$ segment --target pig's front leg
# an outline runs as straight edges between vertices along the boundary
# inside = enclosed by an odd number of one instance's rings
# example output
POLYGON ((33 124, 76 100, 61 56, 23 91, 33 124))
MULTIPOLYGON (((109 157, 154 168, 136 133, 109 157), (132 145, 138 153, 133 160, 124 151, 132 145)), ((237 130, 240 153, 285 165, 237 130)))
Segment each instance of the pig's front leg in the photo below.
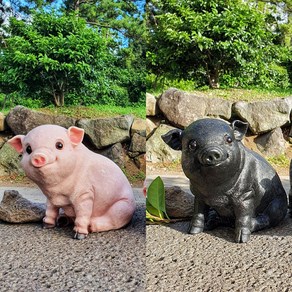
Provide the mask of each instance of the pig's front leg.
POLYGON ((73 238, 76 239, 80 239, 78 240, 84 239, 87 237, 93 208, 93 205, 94 195, 90 193, 84 193, 84 194, 80 196, 73 202, 75 214, 76 214, 76 218, 74 224, 74 228, 75 234, 73 238))
POLYGON ((235 207, 234 205, 235 221, 235 241, 239 243, 243 243, 247 242, 250 238, 252 226, 252 217, 254 213, 254 201, 252 197, 253 192, 251 191, 246 193, 241 197, 240 201, 237 201, 235 207))
POLYGON ((43 228, 54 228, 56 225, 56 221, 59 214, 59 208, 54 205, 48 200, 47 201, 47 206, 45 216, 43 219, 43 228))
POLYGON ((204 230, 205 220, 205 214, 209 207, 197 196, 195 196, 195 203, 194 214, 192 220, 190 224, 189 233, 192 234, 197 234, 203 231, 204 230))

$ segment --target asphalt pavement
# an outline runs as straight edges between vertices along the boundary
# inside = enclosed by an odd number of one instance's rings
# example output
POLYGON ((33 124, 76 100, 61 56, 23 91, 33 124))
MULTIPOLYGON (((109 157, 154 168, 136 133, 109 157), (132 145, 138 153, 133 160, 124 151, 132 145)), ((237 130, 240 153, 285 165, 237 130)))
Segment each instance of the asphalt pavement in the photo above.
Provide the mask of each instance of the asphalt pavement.
MULTIPOLYGON (((85 239, 80 241, 72 238, 73 234, 72 227, 48 229, 42 229, 41 223, 21 224, 8 224, 0 221, 0 291, 6 292, 44 292, 48 291, 57 292, 74 291, 78 292, 89 291, 145 291, 145 279, 146 275, 145 260, 145 200, 141 189, 134 189, 135 196, 137 203, 137 209, 131 222, 124 229, 100 233, 92 233, 85 239)), ((2 199, 4 190, 11 189, 17 190, 25 197, 35 202, 45 202, 45 198, 38 188, 0 187, 0 199, 2 199)))
MULTIPOLYGON (((233 228, 222 227, 196 235, 187 234, 189 222, 185 221, 161 225, 148 225, 146 229, 146 276, 147 286, 146 291, 195 291, 217 292, 224 291, 277 292, 292 291, 292 219, 287 215, 284 221, 277 227, 252 233, 250 241, 244 244, 234 243, 234 232, 233 228)), ((161 176, 166 186, 177 185, 188 191, 188 181, 184 176, 175 175, 173 176, 161 176)), ((289 188, 289 177, 282 177, 281 179, 287 192, 289 188)), ((147 185, 157 176, 148 176, 147 185)))

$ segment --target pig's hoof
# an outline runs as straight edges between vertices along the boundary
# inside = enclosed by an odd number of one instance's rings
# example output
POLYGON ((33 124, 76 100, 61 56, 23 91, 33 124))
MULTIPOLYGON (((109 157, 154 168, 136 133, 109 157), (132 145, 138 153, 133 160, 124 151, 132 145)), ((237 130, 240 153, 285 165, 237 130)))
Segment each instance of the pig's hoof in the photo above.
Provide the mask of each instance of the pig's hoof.
POLYGON ((239 228, 236 232, 236 236, 235 241, 238 243, 246 243, 250 238, 251 233, 249 229, 247 228, 239 228))
POLYGON ((73 238, 75 239, 82 240, 86 238, 87 236, 87 234, 83 234, 76 232, 73 238))
POLYGON ((42 228, 43 227, 45 229, 50 229, 55 227, 55 224, 51 224, 43 222, 42 228))
POLYGON ((203 228, 202 227, 192 226, 191 226, 189 230, 189 234, 197 234, 202 232, 203 230, 203 228))

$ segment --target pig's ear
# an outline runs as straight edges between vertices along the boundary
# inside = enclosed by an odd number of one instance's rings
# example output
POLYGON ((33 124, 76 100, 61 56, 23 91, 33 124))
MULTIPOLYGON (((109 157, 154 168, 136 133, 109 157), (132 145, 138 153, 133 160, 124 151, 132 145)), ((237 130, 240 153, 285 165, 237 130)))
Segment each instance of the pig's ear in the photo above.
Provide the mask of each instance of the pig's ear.
POLYGON ((26 136, 22 135, 18 135, 16 136, 15 136, 9 140, 7 141, 18 153, 22 153, 23 151, 22 143, 23 139, 26 136))
POLYGON ((68 135, 70 140, 73 145, 77 145, 81 143, 83 139, 84 135, 84 130, 80 128, 72 126, 68 130, 68 135))
POLYGON ((233 130, 234 134, 236 140, 241 141, 246 133, 248 128, 248 123, 243 122, 239 120, 235 120, 232 124, 231 126, 233 130))
POLYGON ((181 140, 182 130, 178 129, 174 129, 163 135, 161 137, 165 143, 171 147, 172 149, 177 150, 182 150, 182 144, 181 140))

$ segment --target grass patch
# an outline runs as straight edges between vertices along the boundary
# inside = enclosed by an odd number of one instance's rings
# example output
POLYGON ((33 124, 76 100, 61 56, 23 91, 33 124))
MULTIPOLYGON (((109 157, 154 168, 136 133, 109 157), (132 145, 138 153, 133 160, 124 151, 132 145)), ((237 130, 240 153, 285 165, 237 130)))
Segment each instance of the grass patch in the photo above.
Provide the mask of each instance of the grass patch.
POLYGON ((292 89, 287 89, 283 90, 279 89, 257 89, 259 88, 251 89, 209 89, 210 88, 202 90, 195 90, 191 91, 191 92, 200 96, 204 96, 212 98, 215 97, 235 102, 236 101, 248 101, 246 102, 258 101, 269 100, 279 98, 284 98, 292 95, 292 89))
MULTIPOLYGON (((198 90, 183 89, 178 87, 178 89, 187 91, 196 95, 199 96, 211 98, 220 98, 234 102, 237 101, 248 101, 246 102, 258 101, 269 100, 279 98, 284 98, 292 95, 292 89, 270 89, 272 90, 266 89, 237 89, 233 88, 229 89, 215 89, 205 88, 198 90)), ((151 90, 148 91, 156 96, 158 96, 163 92, 153 92, 152 93, 151 90)))
POLYGON ((235 102, 236 101, 245 101, 249 102, 254 101, 267 100, 292 96, 292 87, 283 89, 284 88, 275 88, 271 89, 254 87, 246 88, 229 88, 223 87, 219 89, 211 89, 207 86, 202 87, 198 87, 194 80, 180 80, 160 79, 155 83, 155 75, 149 73, 146 79, 147 85, 147 92, 148 92, 158 97, 162 93, 169 88, 173 87, 185 91, 190 92, 202 97, 219 98, 235 102))
POLYGON ((97 118, 103 118, 112 117, 120 115, 124 115, 131 114, 139 118, 145 118, 146 112, 145 106, 143 105, 132 107, 111 106, 107 105, 93 105, 89 106, 74 106, 58 107, 60 108, 55 107, 51 107, 41 108, 37 109, 38 111, 49 114, 59 115, 63 115, 79 119, 82 118, 86 118, 90 119, 97 118))
POLYGON ((146 179, 146 173, 140 170, 135 173, 132 172, 127 170, 126 168, 121 169, 126 176, 132 185, 133 184, 141 183, 142 186, 144 180, 146 179))
MULTIPOLYGON (((84 118, 92 119, 95 118, 102 118, 113 117, 121 115, 126 115, 130 114, 138 118, 145 118, 146 114, 146 110, 144 105, 139 107, 127 107, 113 106, 97 105, 92 106, 66 106, 58 108, 56 107, 32 108, 31 109, 48 114, 58 115, 62 115, 72 117, 77 119, 84 118)), ((0 111, 5 115, 6 115, 10 112, 11 108, 6 108, 0 111)))
POLYGON ((34 100, 30 98, 23 99, 15 100, 8 99, 5 103, 4 102, 5 95, 0 93, 0 111, 6 116, 12 108, 19 104, 31 109, 45 113, 49 114, 60 115, 64 115, 79 119, 80 118, 101 118, 112 117, 120 115, 132 114, 136 117, 145 118, 146 114, 146 104, 135 104, 132 106, 125 106, 103 105, 98 105, 98 104, 87 106, 72 106, 56 107, 52 105, 44 107, 41 100, 34 100), (3 108, 4 103, 6 106, 3 108))
POLYGON ((274 167, 278 167, 289 168, 290 163, 290 159, 284 154, 280 154, 282 155, 271 157, 267 157, 268 162, 274 167))

